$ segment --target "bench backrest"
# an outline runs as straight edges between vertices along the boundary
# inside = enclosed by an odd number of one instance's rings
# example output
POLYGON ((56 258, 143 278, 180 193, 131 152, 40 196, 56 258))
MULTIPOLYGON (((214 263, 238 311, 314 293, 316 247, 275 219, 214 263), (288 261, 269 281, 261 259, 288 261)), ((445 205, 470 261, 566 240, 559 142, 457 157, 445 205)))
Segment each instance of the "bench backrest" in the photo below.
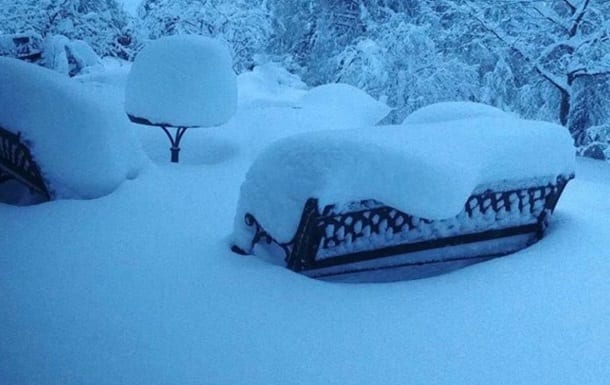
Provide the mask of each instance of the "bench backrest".
POLYGON ((31 189, 41 194, 46 200, 50 200, 51 196, 38 165, 35 161, 30 150, 26 144, 22 139, 20 134, 16 134, 1 127, 0 128, 0 183, 13 178, 31 189))
POLYGON ((562 175, 549 182, 537 180, 505 182, 497 186, 480 186, 468 199, 461 213, 454 217, 442 220, 430 220, 405 213, 374 200, 370 200, 320 207, 317 199, 311 197, 305 204, 299 225, 292 241, 285 243, 277 242, 250 213, 245 216, 245 223, 253 229, 252 250, 233 249, 241 253, 251 253, 257 244, 271 245, 283 255, 289 268, 298 272, 338 265, 359 263, 390 256, 421 252, 428 250, 444 250, 448 247, 466 245, 467 249, 477 243, 487 245, 481 256, 480 250, 472 253, 466 250, 462 259, 472 258, 470 254, 480 257, 504 255, 529 245, 542 237, 548 221, 566 184, 574 175, 562 175), (504 239, 494 247, 489 241, 504 239), (513 238, 515 242, 503 242, 513 238))
POLYGON ((413 216, 373 200, 354 202, 344 206, 334 205, 318 208, 317 200, 311 198, 305 206, 300 224, 286 259, 289 267, 297 271, 339 263, 351 263, 398 254, 470 243, 523 234, 534 234, 536 240, 541 238, 546 227, 548 218, 553 211, 564 188, 571 176, 559 176, 555 182, 537 186, 499 191, 486 189, 472 195, 466 203, 464 209, 458 216, 444 220, 430 220, 413 216))

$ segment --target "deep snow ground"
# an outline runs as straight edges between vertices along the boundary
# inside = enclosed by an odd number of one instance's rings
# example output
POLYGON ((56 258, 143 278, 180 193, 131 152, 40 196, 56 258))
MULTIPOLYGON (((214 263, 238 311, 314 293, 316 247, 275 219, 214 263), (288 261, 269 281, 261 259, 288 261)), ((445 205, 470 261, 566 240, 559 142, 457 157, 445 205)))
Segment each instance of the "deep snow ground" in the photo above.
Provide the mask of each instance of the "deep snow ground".
POLYGON ((426 280, 379 284, 337 284, 313 280, 255 258, 231 254, 228 242, 241 181, 258 148, 271 138, 307 129, 309 117, 299 109, 275 108, 243 110, 224 129, 194 130, 185 134, 181 165, 169 165, 166 138, 158 129, 138 128, 138 133, 153 161, 137 179, 126 182, 111 195, 88 201, 57 201, 30 207, 0 206, 0 384, 377 384, 607 384, 610 374, 610 235, 610 164, 579 159, 576 179, 567 186, 545 239, 520 253, 426 280), (277 127, 292 127, 288 133, 277 127))

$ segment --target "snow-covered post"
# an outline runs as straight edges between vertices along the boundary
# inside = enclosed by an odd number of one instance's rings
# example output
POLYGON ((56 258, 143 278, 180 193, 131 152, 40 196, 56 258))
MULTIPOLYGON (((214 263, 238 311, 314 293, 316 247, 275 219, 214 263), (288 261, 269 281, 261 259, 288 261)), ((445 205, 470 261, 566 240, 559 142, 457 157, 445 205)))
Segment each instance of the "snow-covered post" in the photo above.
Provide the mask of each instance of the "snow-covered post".
POLYGON ((193 35, 181 35, 162 38, 148 43, 135 59, 127 80, 125 108, 130 119, 136 123, 160 127, 164 130, 171 143, 171 162, 179 162, 180 142, 187 128, 217 126, 226 122, 235 113, 237 102, 237 93, 236 76, 232 68, 232 62, 228 49, 219 41, 205 37, 193 35), (174 135, 170 132, 171 127, 176 129, 174 135))

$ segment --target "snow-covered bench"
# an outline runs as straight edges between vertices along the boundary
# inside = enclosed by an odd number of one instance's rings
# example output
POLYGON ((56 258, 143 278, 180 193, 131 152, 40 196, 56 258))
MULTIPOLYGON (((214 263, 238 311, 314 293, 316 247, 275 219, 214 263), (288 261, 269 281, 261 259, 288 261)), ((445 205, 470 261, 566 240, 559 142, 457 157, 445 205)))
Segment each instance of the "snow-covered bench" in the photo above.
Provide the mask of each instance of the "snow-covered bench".
POLYGON ((12 132, 0 127, 0 183, 3 183, 15 180, 23 184, 40 195, 43 200, 49 200, 51 197, 49 191, 43 178, 39 167, 33 158, 30 150, 25 142, 21 140, 21 135, 12 132))
POLYGON ((126 179, 135 177, 144 162, 144 155, 126 118, 120 108, 98 96, 99 88, 93 85, 86 85, 40 66, 15 59, 0 57, 0 172, 0 203, 31 204, 52 199, 87 199, 99 197, 110 193, 126 179))
POLYGON ((573 176, 574 153, 571 138, 564 128, 553 124, 516 119, 509 116, 482 116, 426 124, 412 123, 391 127, 375 127, 367 130, 324 132, 293 137, 275 143, 253 163, 242 186, 235 223, 233 250, 243 254, 256 254, 310 276, 341 280, 374 281, 419 278, 444 272, 516 251, 542 238, 549 219, 566 184, 573 176))

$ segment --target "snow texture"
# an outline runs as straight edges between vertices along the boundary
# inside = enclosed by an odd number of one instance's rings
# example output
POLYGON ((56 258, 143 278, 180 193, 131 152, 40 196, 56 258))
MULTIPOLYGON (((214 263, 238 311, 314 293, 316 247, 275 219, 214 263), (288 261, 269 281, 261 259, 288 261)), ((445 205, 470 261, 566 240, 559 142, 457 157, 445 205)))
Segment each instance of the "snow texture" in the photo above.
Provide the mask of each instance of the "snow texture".
MULTIPOLYGON (((67 200, 26 207, 0 206, 0 383, 14 385, 109 385, 224 384, 273 385, 419 384, 606 385, 610 374, 607 357, 610 344, 610 266, 608 262, 610 214, 610 164, 584 159, 577 160, 577 178, 567 186, 543 241, 515 254, 429 279, 371 285, 333 284, 308 278, 256 258, 238 256, 229 250, 228 235, 231 231, 240 185, 255 153, 269 142, 254 142, 264 125, 266 140, 314 129, 327 123, 288 107, 242 109, 220 130, 193 130, 184 145, 201 151, 185 151, 182 165, 169 164, 166 138, 148 127, 134 126, 154 164, 105 198, 85 201, 67 200)), ((98 90, 122 101, 124 89, 112 87, 118 78, 111 72, 112 80, 100 81, 98 90)))
POLYGON ((238 105, 241 107, 250 107, 254 108, 263 107, 288 106, 296 106, 298 101, 306 91, 307 86, 296 76, 290 73, 282 67, 273 63, 266 64, 254 67, 252 71, 247 71, 240 74, 237 79, 239 92, 238 105))
POLYGON ((242 186, 235 223, 234 242, 247 251, 252 235, 244 220, 245 213, 251 213, 269 233, 280 242, 289 242, 294 235, 307 198, 318 198, 320 207, 327 205, 367 199, 374 199, 412 215, 429 219, 443 219, 455 216, 462 210, 467 199, 477 186, 533 178, 546 178, 552 182, 556 176, 572 174, 574 170, 574 150, 571 137, 565 128, 549 123, 516 119, 506 116, 502 118, 485 117, 438 123, 375 127, 355 130, 329 131, 303 134, 281 140, 273 144, 253 163, 242 186))
POLYGON ((138 55, 133 64, 128 78, 126 90, 126 112, 133 116, 146 119, 155 124, 165 124, 190 127, 203 126, 215 126, 225 123, 235 113, 237 102, 237 93, 236 76, 232 69, 232 62, 228 49, 219 41, 207 37, 192 35, 180 35, 161 38, 148 43, 138 55))
POLYGON ((95 198, 109 193, 127 178, 134 178, 145 161, 142 151, 124 113, 96 97, 96 90, 48 69, 14 59, 0 57, 0 126, 13 132, 20 133, 27 142, 55 198, 95 198))
POLYGON ((43 44, 43 62, 44 66, 66 75, 84 74, 90 72, 98 71, 102 69, 102 61, 88 44, 81 40, 71 40, 62 35, 51 35, 44 39, 43 44))
POLYGON ((461 102, 445 102, 435 103, 421 108, 408 115, 403 122, 412 124, 423 123, 445 122, 453 120, 477 118, 480 117, 486 117, 505 118, 513 116, 495 107, 480 103, 459 101, 461 102))
POLYGON ((368 126, 376 124, 380 121, 390 112, 390 108, 385 104, 376 100, 365 92, 351 85, 339 83, 332 83, 319 86, 311 89, 298 101, 297 106, 304 109, 309 114, 315 115, 317 119, 334 124, 335 128, 355 128, 364 125, 368 126), (336 117, 346 113, 348 111, 352 119, 348 121, 341 119, 339 122, 336 117))
POLYGON ((118 3, 122 5, 124 10, 130 15, 133 16, 137 16, 137 10, 140 5, 143 1, 141 0, 119 0, 118 3))

